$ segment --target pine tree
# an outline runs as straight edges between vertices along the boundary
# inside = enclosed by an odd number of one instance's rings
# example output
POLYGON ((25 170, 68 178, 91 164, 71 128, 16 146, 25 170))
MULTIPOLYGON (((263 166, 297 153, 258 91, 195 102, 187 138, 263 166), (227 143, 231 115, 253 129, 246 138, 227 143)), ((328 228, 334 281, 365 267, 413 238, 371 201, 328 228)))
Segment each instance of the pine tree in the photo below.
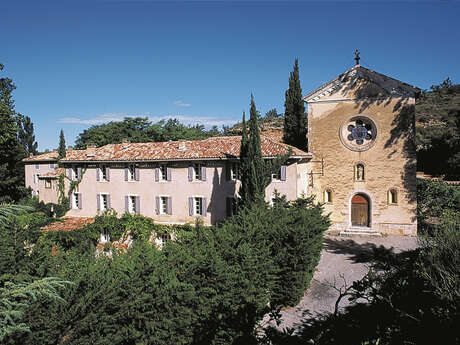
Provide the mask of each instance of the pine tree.
POLYGON ((283 135, 283 141, 300 149, 307 150, 308 146, 307 139, 307 119, 304 102, 302 98, 302 90, 300 85, 298 61, 296 58, 293 72, 290 73, 289 84, 289 88, 285 94, 285 111, 283 135))
POLYGON ((27 155, 34 154, 34 155, 38 153, 37 149, 38 145, 35 139, 34 130, 34 126, 30 118, 30 117, 22 115, 23 114, 18 114, 18 139, 19 143, 24 149, 27 155))
POLYGON ((64 134, 63 130, 61 128, 59 140, 58 154, 58 158, 61 159, 66 157, 66 146, 64 134))
MULTIPOLYGON (((14 102, 12 98, 12 93, 15 88, 14 84, 10 78, 0 78, 0 155, 1 159, 0 166, 0 202, 16 201, 25 195, 24 178, 24 168, 20 165, 21 161, 24 157, 24 153, 19 144, 17 136, 18 132, 14 109, 14 102)), ((3 70, 3 65, 0 63, 0 71, 3 70)))

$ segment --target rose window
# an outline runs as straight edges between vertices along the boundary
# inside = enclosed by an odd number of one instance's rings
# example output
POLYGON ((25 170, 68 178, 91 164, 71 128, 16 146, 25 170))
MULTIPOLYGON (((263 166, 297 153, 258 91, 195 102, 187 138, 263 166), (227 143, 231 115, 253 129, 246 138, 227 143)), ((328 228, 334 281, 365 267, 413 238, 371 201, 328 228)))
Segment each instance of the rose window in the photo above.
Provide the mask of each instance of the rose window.
POLYGON ((364 151, 369 149, 374 143, 377 136, 377 128, 373 120, 365 116, 357 115, 349 118, 344 122, 340 128, 339 132, 339 136, 342 143, 345 146, 349 149, 355 151, 364 151))
POLYGON ((365 140, 371 140, 372 138, 372 126, 369 124, 364 124, 362 120, 357 120, 355 124, 356 125, 350 124, 349 124, 347 128, 350 133, 346 138, 350 141, 356 141, 356 144, 361 145, 363 144, 365 140))

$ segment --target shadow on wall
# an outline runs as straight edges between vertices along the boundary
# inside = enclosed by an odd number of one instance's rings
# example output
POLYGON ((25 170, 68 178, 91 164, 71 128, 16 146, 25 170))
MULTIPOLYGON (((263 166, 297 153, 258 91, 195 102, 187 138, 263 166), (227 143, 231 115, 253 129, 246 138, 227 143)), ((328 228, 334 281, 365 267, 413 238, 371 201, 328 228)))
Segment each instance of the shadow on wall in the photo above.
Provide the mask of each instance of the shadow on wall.
MULTIPOLYGON (((399 96, 406 91, 398 86, 393 94, 376 84, 368 76, 364 75, 350 83, 346 83, 344 87, 339 91, 344 94, 348 92, 354 92, 355 96, 355 107, 360 114, 372 106, 378 106, 382 105, 385 107, 392 105, 392 101, 397 100, 392 110, 396 115, 392 123, 392 129, 390 132, 390 137, 385 144, 385 149, 393 149, 388 156, 388 160, 398 151, 398 145, 402 142, 403 155, 406 161, 403 170, 402 176, 403 184, 407 192, 407 199, 410 204, 416 203, 416 168, 417 164, 415 138, 415 104, 409 104, 409 96, 399 96)), ((345 81, 351 80, 352 76, 345 74, 340 77, 345 81)))
POLYGON ((220 177, 217 168, 214 168, 213 176, 212 181, 213 186, 212 189, 211 199, 207 207, 207 212, 211 212, 211 224, 215 224, 222 219, 219 215, 226 216, 227 197, 235 195, 235 191, 236 185, 233 181, 228 182, 226 178, 226 171, 227 170, 223 169, 220 177))

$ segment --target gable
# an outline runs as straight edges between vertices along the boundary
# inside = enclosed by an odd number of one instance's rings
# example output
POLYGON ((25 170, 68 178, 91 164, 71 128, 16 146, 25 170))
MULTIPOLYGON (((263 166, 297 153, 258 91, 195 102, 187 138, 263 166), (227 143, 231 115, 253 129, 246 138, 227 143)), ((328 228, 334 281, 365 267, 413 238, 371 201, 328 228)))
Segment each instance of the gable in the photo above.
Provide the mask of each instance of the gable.
POLYGON ((355 65, 354 67, 308 94, 303 98, 306 103, 313 103, 321 101, 346 100, 351 100, 371 98, 406 98, 415 97, 420 91, 419 89, 390 77, 374 71, 364 68, 359 65, 355 65))

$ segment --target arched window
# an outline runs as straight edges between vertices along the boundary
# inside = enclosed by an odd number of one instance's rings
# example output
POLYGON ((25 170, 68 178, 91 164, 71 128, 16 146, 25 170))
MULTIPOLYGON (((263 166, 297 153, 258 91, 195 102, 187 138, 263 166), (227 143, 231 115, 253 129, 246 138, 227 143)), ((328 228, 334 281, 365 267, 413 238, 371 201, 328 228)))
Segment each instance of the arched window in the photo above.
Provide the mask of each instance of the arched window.
POLYGON ((398 191, 395 189, 390 189, 388 192, 388 204, 393 205, 399 204, 398 203, 398 191))
POLYGON ((324 202, 327 203, 332 203, 333 201, 333 192, 331 188, 328 188, 324 190, 324 202))
POLYGON ((361 163, 357 163, 355 167, 355 180, 358 181, 364 181, 365 179, 365 169, 363 164, 361 163))

